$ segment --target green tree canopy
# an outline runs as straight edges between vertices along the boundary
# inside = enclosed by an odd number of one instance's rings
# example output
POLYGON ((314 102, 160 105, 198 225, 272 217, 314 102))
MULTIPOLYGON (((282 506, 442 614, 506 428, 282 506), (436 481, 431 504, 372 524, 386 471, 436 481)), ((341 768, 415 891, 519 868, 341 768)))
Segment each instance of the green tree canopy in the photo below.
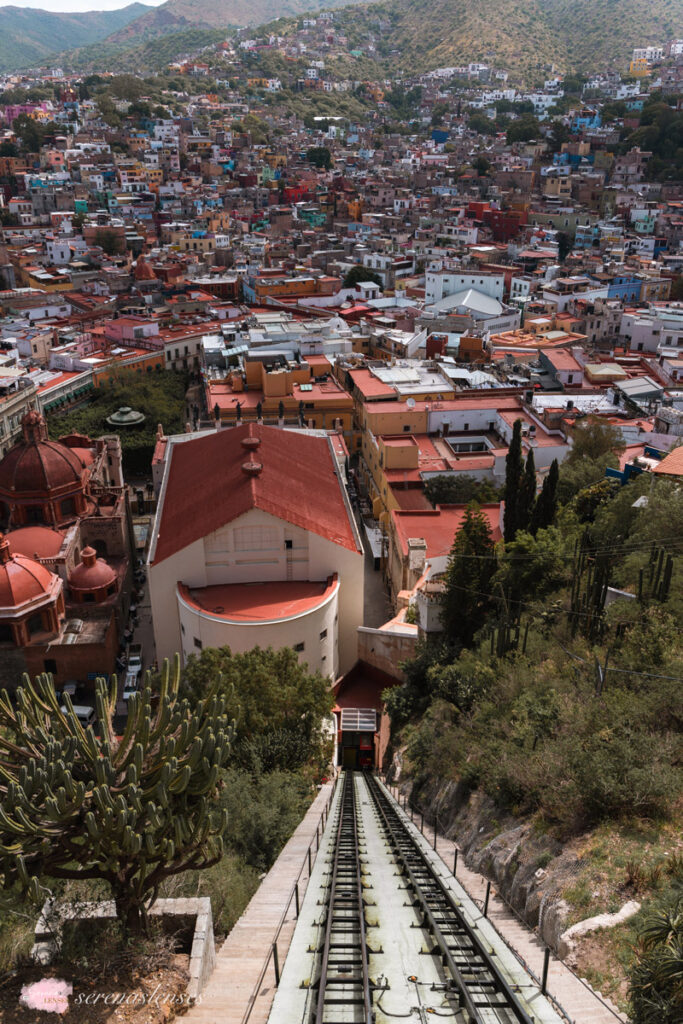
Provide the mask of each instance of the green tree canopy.
POLYGON ((589 416, 576 422, 571 435, 572 447, 565 461, 570 466, 587 459, 595 461, 608 454, 619 455, 625 450, 625 443, 619 427, 614 425, 604 418, 595 416, 589 416))
POLYGON ((458 473, 453 475, 439 475, 429 478, 425 484, 425 495, 434 508, 437 504, 467 504, 472 501, 482 504, 499 500, 499 491, 489 480, 478 480, 471 475, 458 473))
POLYGON ((496 568, 494 545, 488 520, 477 504, 473 502, 467 508, 463 523, 454 540, 444 580, 445 591, 442 603, 442 623, 447 639, 454 645, 470 646, 477 633, 485 623, 491 603, 491 581, 496 568))
POLYGON ((383 288, 382 280, 377 273, 359 264, 352 267, 347 273, 344 278, 343 283, 343 288, 355 288, 361 282, 373 282, 383 288))
POLYGON ((328 147, 324 146, 311 147, 307 150, 306 155, 307 160, 316 167, 328 170, 332 167, 332 160, 331 153, 328 147))
POLYGON ((191 655, 183 674, 184 690, 195 699, 201 698, 212 679, 221 676, 221 693, 226 695, 231 715, 236 719, 238 736, 234 750, 234 762, 237 766, 258 767, 264 770, 297 768, 320 755, 322 721, 333 709, 333 695, 329 682, 319 673, 309 673, 307 666, 299 663, 296 653, 290 647, 277 650, 256 648, 245 653, 232 653, 229 647, 204 649, 199 656, 191 655))
POLYGON ((530 141, 539 138, 541 133, 539 123, 535 116, 526 113, 511 123, 507 129, 506 138, 508 144, 519 142, 530 141))

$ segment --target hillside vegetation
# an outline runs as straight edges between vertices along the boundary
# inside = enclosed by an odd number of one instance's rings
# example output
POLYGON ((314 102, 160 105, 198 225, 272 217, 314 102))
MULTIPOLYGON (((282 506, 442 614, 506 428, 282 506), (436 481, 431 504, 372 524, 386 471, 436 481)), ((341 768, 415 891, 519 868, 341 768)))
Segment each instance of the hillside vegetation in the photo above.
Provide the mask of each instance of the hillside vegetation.
MULTIPOLYGON (((560 849, 572 843, 580 852, 577 872, 564 897, 574 913, 571 921, 619 908, 627 899, 645 900, 650 906, 675 906, 683 884, 683 717, 680 699, 683 661, 680 625, 683 608, 683 493, 674 480, 656 479, 645 473, 623 486, 605 477, 605 466, 615 463, 610 429, 589 424, 576 434, 574 449, 560 471, 556 486, 544 487, 545 497, 528 503, 525 483, 530 474, 516 470, 506 484, 506 541, 494 546, 486 520, 473 504, 454 543, 445 579, 444 633, 421 645, 416 658, 404 665, 406 684, 385 693, 396 743, 427 817, 435 812, 419 795, 436 787, 457 786, 456 810, 471 806, 471 800, 489 800, 500 818, 530 823, 560 849), (509 537, 507 507, 516 507, 518 515, 515 535, 509 537), (606 601, 608 588, 614 588, 612 604, 606 601)), ((641 918, 622 933, 606 975, 616 991, 626 989, 625 975, 641 918)), ((660 985, 662 1006, 672 1007, 658 1017, 636 1016, 637 1024, 679 1020, 681 991, 672 995, 663 980, 660 985)))
POLYGON ((276 0, 275 4, 264 0, 231 0, 223 5, 214 0, 169 0, 160 7, 152 9, 108 37, 98 48, 81 50, 74 56, 80 66, 116 56, 117 66, 135 67, 142 56, 156 65, 187 51, 193 39, 183 33, 265 24, 282 35, 292 31, 302 13, 322 8, 335 10, 335 26, 347 35, 349 50, 361 50, 379 78, 396 70, 408 72, 479 61, 509 69, 530 83, 540 84, 553 67, 556 71, 592 71, 615 66, 626 68, 633 47, 653 43, 663 44, 680 30, 680 0, 552 0, 387 0, 343 7, 343 0, 276 0), (154 40, 165 37, 163 51, 156 52, 154 40), (142 41, 149 43, 144 55, 139 49, 142 41))
POLYGON ((2 32, 0 36, 0 71, 6 71, 44 62, 47 57, 68 47, 88 45, 109 36, 146 13, 147 7, 140 3, 134 3, 121 9, 109 11, 93 11, 78 13, 54 13, 47 11, 9 6, 2 8, 2 32))
POLYGON ((616 64, 626 66, 632 47, 653 42, 663 43, 680 28, 680 3, 676 0, 545 0, 480 0, 476 4, 463 0, 399 0, 395 3, 383 2, 362 10, 346 9, 336 17, 361 46, 369 31, 375 35, 378 56, 392 58, 400 67, 423 69, 482 61, 525 73, 542 72, 554 64, 558 70, 592 70, 616 64))
POLYGON ((229 0, 223 4, 215 0, 168 0, 160 6, 147 11, 129 24, 99 40, 95 46, 81 46, 67 55, 69 64, 78 67, 91 67, 101 70, 103 63, 113 59, 116 67, 134 70, 142 66, 159 67, 180 55, 220 40, 222 32, 249 25, 261 25, 274 19, 292 17, 308 11, 341 6, 345 0, 243 0, 229 0))

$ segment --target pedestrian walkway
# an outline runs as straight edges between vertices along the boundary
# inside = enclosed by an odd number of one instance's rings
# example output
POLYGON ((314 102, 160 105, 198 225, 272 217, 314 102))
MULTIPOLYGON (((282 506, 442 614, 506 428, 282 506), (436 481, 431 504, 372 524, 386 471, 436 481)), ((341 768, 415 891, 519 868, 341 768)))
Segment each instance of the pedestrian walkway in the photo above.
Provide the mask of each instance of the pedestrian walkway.
MULTIPOLYGON (((264 977, 262 973, 296 880, 303 865, 299 886, 302 897, 308 882, 309 872, 307 852, 312 843, 312 863, 316 849, 316 830, 333 791, 333 783, 325 783, 316 798, 217 954, 215 969, 199 1003, 189 1010, 182 1020, 188 1024, 241 1024, 254 995, 249 1024, 266 1024, 276 989, 272 958, 264 977)), ((290 944, 296 921, 295 901, 291 900, 277 943, 279 964, 283 964, 290 944)))
MULTIPOLYGON (((546 992, 559 1004, 559 1008, 573 1024, 616 1024, 620 1021, 627 1023, 627 1018, 607 999, 603 1000, 561 961, 551 954, 546 992)), ((506 941, 539 980, 542 976, 546 946, 539 937, 520 920, 492 887, 490 891, 487 916, 506 941)), ((457 861, 457 880, 480 906, 484 903, 488 881, 485 877, 470 870, 464 863, 464 856, 457 861)), ((434 843, 434 829, 425 822, 423 826, 424 836, 437 852, 445 874, 452 874, 456 843, 438 833, 434 843)), ((413 818, 416 825, 421 825, 420 815, 415 814, 413 818)), ((390 790, 395 797, 396 788, 390 790)))

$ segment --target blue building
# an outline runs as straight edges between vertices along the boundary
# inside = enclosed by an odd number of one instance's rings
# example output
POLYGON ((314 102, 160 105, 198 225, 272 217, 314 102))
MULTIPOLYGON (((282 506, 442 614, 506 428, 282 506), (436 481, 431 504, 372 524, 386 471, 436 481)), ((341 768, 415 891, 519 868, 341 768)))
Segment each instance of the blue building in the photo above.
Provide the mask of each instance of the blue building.
POLYGON ((622 301, 635 302, 640 300, 642 281, 637 275, 618 275, 608 285, 608 299, 618 299, 622 301))

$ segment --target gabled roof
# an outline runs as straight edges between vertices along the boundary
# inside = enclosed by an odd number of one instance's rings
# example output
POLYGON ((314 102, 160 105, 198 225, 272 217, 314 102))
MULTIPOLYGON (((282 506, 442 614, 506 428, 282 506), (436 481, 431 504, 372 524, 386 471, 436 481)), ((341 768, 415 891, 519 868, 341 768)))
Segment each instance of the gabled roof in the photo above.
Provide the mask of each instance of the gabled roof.
POLYGON ((359 550, 328 438, 274 427, 251 424, 208 433, 187 441, 171 442, 160 507, 157 516, 157 536, 151 552, 151 562, 155 565, 255 508, 293 524, 353 551, 359 550))

